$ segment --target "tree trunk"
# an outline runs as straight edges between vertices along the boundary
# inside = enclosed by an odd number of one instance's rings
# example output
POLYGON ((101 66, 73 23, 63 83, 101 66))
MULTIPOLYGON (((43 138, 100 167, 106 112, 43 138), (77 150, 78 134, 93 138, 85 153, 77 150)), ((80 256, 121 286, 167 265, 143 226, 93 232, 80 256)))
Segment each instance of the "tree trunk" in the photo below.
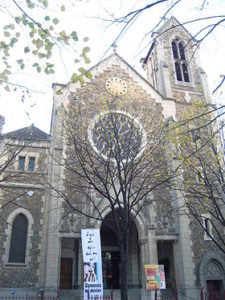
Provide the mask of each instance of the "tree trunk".
POLYGON ((121 287, 121 300, 128 300, 128 293, 127 276, 127 266, 128 248, 128 237, 126 237, 120 244, 119 246, 120 250, 121 270, 120 268, 121 287))

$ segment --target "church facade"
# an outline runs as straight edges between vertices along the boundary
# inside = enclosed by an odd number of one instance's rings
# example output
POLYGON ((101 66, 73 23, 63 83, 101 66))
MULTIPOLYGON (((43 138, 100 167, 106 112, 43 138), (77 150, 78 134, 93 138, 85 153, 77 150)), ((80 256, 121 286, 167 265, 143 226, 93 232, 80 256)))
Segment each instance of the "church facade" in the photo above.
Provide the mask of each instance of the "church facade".
MULTIPOLYGON (((77 193, 79 179, 77 174, 65 171, 64 158, 71 159, 71 167, 73 163, 73 154, 68 143, 69 135, 66 124, 69 115, 70 129, 78 130, 77 124, 81 121, 77 117, 82 115, 82 131, 88 132, 104 113, 107 100, 113 101, 113 113, 120 113, 120 119, 128 118, 133 120, 137 126, 145 135, 146 144, 143 148, 151 144, 150 139, 152 128, 169 119, 178 120, 186 107, 195 100, 210 101, 206 75, 200 65, 199 58, 194 51, 192 37, 187 31, 175 18, 171 18, 161 28, 153 42, 147 55, 142 62, 147 75, 146 80, 117 54, 113 54, 91 69, 93 79, 87 80, 81 87, 77 82, 66 85, 54 85, 54 100, 50 136, 33 126, 3 135, 1 149, 1 164, 11 161, 1 174, 0 193, 1 236, 0 243, 0 295, 9 295, 12 290, 18 295, 25 293, 47 295, 66 290, 78 298, 82 295, 83 275, 81 240, 81 228, 99 228, 101 233, 103 276, 104 289, 120 289, 120 257, 116 234, 105 225, 111 213, 110 205, 98 193, 91 191, 89 195, 77 193), (82 200, 89 198, 96 204, 102 218, 99 222, 95 210, 91 211, 82 200), (78 214, 76 204, 83 202, 83 214, 78 214), (91 213, 94 218, 86 217, 91 213), (73 182, 75 189, 71 188, 73 182)), ((145 281, 144 264, 164 264, 168 292, 178 290, 178 299, 200 299, 200 289, 225 290, 225 257, 186 214, 180 214, 176 212, 185 202, 183 194, 163 184, 149 194, 149 203, 142 209, 137 209, 130 228, 128 259, 128 288, 138 292, 134 299, 141 297, 141 289, 145 290, 145 281)), ((88 140, 96 152, 100 151, 106 156, 108 152, 96 137, 96 133, 92 133, 88 140)))

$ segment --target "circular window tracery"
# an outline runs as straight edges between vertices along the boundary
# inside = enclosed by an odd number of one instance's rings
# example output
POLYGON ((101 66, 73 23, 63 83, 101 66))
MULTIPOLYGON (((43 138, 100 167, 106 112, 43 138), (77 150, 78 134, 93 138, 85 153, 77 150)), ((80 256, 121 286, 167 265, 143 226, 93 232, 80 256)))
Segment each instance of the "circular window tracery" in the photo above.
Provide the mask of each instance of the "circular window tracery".
POLYGON ((94 118, 91 122, 88 129, 88 137, 91 144, 96 153, 100 154, 105 160, 120 161, 128 161, 132 159, 135 159, 140 156, 143 152, 147 143, 147 138, 146 133, 143 127, 140 122, 129 114, 121 111, 111 111, 109 112, 101 113, 94 118))

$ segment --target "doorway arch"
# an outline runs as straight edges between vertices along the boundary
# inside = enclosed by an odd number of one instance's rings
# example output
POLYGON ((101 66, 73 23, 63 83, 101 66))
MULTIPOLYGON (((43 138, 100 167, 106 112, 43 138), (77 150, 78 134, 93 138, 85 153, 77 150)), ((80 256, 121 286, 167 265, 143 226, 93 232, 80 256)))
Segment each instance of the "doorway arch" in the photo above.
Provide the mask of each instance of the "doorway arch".
MULTIPOLYGON (((101 225, 100 229, 101 237, 102 257, 103 279, 103 285, 106 290, 111 288, 116 289, 120 288, 120 256, 119 249, 115 227, 111 221, 112 219, 112 214, 110 211, 105 217, 101 225)), ((132 221, 130 228, 129 240, 128 255, 128 287, 140 287, 140 281, 141 283, 140 274, 140 256, 139 241, 138 230, 134 221, 132 221)))

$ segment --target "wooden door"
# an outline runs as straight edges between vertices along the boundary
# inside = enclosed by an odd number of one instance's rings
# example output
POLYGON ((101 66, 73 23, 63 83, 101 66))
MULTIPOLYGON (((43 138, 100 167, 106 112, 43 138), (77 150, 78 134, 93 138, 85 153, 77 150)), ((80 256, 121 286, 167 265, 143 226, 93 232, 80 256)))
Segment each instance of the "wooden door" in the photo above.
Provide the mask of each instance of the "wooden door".
POLYGON ((60 289, 72 289, 72 262, 73 262, 72 258, 61 258, 61 263, 60 280, 60 289))

